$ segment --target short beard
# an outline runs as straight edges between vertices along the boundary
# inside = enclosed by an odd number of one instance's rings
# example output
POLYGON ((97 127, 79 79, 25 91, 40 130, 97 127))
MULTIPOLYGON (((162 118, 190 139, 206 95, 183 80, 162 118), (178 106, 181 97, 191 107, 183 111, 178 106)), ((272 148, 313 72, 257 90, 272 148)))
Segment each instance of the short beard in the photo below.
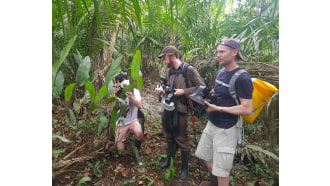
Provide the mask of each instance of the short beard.
POLYGON ((167 65, 167 68, 173 68, 173 63, 170 59, 170 61, 167 65))

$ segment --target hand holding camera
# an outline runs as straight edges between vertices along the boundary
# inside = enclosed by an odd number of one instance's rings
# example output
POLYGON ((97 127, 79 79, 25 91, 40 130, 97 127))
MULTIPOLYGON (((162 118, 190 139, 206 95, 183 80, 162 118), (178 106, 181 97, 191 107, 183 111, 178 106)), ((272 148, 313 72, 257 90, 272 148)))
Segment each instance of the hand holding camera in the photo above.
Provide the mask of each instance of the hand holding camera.
POLYGON ((210 91, 207 87, 203 86, 199 86, 193 94, 189 95, 189 98, 196 103, 197 103, 197 107, 196 105, 194 109, 194 114, 199 117, 203 115, 207 112, 211 112, 213 107, 212 108, 208 108, 216 101, 216 98, 214 94, 214 92, 210 91))

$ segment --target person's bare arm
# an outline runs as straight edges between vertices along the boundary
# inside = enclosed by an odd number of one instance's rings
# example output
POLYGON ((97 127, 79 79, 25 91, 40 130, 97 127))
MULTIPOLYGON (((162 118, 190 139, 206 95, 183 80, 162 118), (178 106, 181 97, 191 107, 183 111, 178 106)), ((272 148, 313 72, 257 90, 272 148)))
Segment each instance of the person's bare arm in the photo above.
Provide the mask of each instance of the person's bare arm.
POLYGON ((128 97, 129 101, 133 103, 133 105, 134 105, 139 109, 141 109, 142 108, 142 104, 141 100, 137 99, 134 97, 133 98, 132 92, 127 92, 124 94, 128 97))
POLYGON ((209 112, 216 111, 229 113, 234 115, 249 116, 252 112, 252 99, 248 99, 240 98, 239 97, 241 105, 235 105, 237 106, 227 107, 217 106, 213 104, 211 104, 205 101, 204 102, 208 107, 206 111, 209 112))

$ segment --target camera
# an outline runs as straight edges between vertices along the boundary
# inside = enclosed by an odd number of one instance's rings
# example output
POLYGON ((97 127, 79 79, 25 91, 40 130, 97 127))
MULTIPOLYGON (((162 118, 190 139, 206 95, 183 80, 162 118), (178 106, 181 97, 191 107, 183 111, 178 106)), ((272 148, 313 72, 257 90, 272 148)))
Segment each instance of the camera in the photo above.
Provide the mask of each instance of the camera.
POLYGON ((129 80, 127 80, 127 70, 125 69, 123 69, 121 73, 117 74, 115 77, 116 83, 118 80, 121 84, 120 86, 120 90, 118 91, 116 95, 119 96, 122 92, 122 91, 125 87, 129 85, 129 80))
POLYGON ((205 86, 199 86, 193 94, 189 95, 189 98, 196 103, 194 109, 194 115, 198 116, 199 117, 205 114, 206 113, 207 105, 204 104, 204 100, 212 104, 216 101, 216 98, 214 94, 205 86))
POLYGON ((123 69, 122 72, 121 72, 115 76, 115 79, 116 83, 118 79, 120 83, 126 79, 127 79, 127 70, 125 69, 123 69))
POLYGON ((158 90, 162 90, 159 94, 159 102, 161 102, 162 106, 162 108, 169 111, 173 111, 175 109, 174 100, 174 90, 165 87, 170 87, 170 86, 165 78, 161 78, 160 85, 161 88, 156 89, 158 90))

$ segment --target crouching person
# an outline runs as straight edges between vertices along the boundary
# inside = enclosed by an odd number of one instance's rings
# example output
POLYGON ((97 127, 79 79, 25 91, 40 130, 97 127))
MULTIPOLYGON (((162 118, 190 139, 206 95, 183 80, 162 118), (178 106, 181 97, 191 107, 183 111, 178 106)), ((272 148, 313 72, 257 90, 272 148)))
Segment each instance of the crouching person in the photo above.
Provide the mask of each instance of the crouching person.
MULTIPOLYGON (((132 92, 126 92, 125 94, 126 98, 125 100, 125 104, 128 105, 128 109, 125 115, 120 117, 117 121, 116 124, 117 128, 115 138, 115 143, 117 144, 117 148, 119 151, 125 149, 125 145, 124 143, 126 140, 128 132, 130 132, 134 133, 135 139, 134 143, 138 151, 138 153, 136 157, 136 161, 137 163, 141 161, 142 160, 139 152, 140 150, 143 138, 143 131, 138 119, 138 109, 141 109, 142 105, 141 98, 139 90, 134 88, 132 92)), ((118 79, 117 82, 114 92, 117 95, 120 90, 121 92, 121 83, 118 79)))

